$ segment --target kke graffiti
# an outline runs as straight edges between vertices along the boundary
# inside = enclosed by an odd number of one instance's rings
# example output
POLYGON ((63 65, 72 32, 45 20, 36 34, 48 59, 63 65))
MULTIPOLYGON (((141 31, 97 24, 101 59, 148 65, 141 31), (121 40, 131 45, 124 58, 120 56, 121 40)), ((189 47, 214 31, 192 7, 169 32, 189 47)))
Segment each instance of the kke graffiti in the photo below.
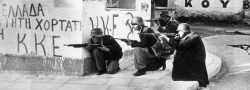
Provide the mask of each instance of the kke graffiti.
MULTIPOLYGON (((21 44, 24 48, 26 53, 30 52, 29 51, 27 46, 25 42, 26 36, 26 35, 25 33, 21 39, 21 35, 20 34, 16 34, 18 35, 18 44, 17 45, 18 53, 20 53, 21 44)), ((46 57, 47 53, 46 55, 46 50, 44 49, 46 49, 43 43, 45 40, 46 35, 43 35, 43 37, 41 41, 39 42, 38 43, 37 34, 34 35, 35 45, 35 52, 33 53, 37 54, 38 50, 37 51, 39 44, 41 46, 43 51, 43 55, 45 55, 46 57)), ((53 36, 51 37, 52 41, 52 44, 53 56, 61 57, 61 55, 56 55, 55 50, 60 48, 58 47, 60 46, 56 46, 55 43, 56 41, 55 40, 56 38, 60 38, 60 36, 53 36)))
MULTIPOLYGON (((210 1, 208 0, 202 0, 201 2, 201 6, 204 8, 208 8, 210 5, 210 1)), ((220 0, 221 3, 223 8, 227 8, 227 4, 228 4, 230 0, 220 0)), ((192 0, 185 0, 185 7, 193 7, 192 4, 192 0)))
POLYGON ((46 13, 48 9, 44 9, 43 5, 40 3, 34 4, 32 3, 28 5, 27 4, 23 4, 11 5, 1 3, 0 6, 1 7, 0 14, 0 28, 1 26, 0 33, 0 46, 3 45, 7 45, 9 44, 7 44, 1 41, 6 41, 17 42, 16 45, 10 45, 8 46, 13 46, 13 48, 16 48, 16 51, 11 51, 11 53, 32 53, 42 55, 51 55, 59 57, 63 56, 61 55, 56 54, 56 50, 60 49, 60 48, 56 43, 58 39, 59 41, 62 36, 61 36, 56 33, 60 32, 64 33, 62 32, 68 33, 76 31, 81 31, 81 20, 56 19, 56 17, 52 18, 48 15, 47 17, 46 13), (12 36, 7 35, 7 33, 16 33, 16 37, 18 38, 11 38, 11 40, 7 40, 12 36), (43 34, 40 33, 40 31, 49 33, 49 35, 43 34), (32 34, 28 33, 32 31, 32 34), (31 31, 26 31, 29 30, 31 31))
MULTIPOLYGON (((106 24, 105 21, 102 16, 100 17, 102 21, 103 27, 102 28, 104 32, 105 35, 110 35, 114 36, 114 31, 117 27, 117 25, 115 23, 115 19, 119 17, 119 15, 117 14, 113 14, 112 17, 112 21, 113 19, 112 23, 113 22, 111 26, 112 26, 112 29, 108 27, 109 21, 110 21, 109 18, 108 14, 107 16, 106 24)), ((130 31, 128 34, 129 37, 129 34, 133 33, 133 29, 130 23, 129 24, 129 20, 133 18, 133 14, 129 12, 125 15, 129 15, 131 18, 126 20, 125 25, 129 27, 130 31)), ((90 20, 92 25, 92 29, 95 28, 99 27, 99 20, 97 16, 96 17, 96 22, 95 22, 94 21, 92 17, 89 17, 90 20), (95 23, 96 23, 97 24, 93 24, 95 23)))

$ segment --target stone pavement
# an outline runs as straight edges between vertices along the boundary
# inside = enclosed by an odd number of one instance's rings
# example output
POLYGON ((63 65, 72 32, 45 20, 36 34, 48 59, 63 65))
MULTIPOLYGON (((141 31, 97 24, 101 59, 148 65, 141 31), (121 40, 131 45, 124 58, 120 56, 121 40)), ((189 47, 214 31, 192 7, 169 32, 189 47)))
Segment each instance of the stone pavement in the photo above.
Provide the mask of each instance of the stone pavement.
MULTIPOLYGON (((173 81, 171 77, 172 63, 173 59, 171 59, 166 62, 166 70, 150 71, 145 75, 136 77, 132 75, 136 71, 134 67, 135 66, 128 67, 130 68, 125 68, 116 74, 91 75, 79 77, 65 76, 30 76, 8 75, 0 75, 0 90, 194 90, 199 87, 198 86, 198 82, 194 81, 173 81)), ((209 77, 210 78, 219 72, 220 68, 221 62, 220 58, 209 53, 207 53, 206 63, 208 71, 209 77)))

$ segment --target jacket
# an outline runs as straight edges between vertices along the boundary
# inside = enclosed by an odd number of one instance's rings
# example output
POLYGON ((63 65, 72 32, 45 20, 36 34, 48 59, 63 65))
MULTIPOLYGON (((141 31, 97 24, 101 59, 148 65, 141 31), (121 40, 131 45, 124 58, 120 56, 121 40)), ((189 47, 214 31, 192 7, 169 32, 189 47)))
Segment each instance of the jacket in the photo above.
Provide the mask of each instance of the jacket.
MULTIPOLYGON (((110 50, 109 52, 109 56, 108 57, 114 60, 118 60, 122 58, 123 54, 122 52, 122 48, 120 46, 113 37, 109 35, 106 35, 102 37, 103 39, 102 43, 103 45, 112 46, 107 48, 111 49, 110 50)), ((92 41, 89 43, 93 44, 92 38, 90 41, 92 41)))
POLYGON ((193 32, 191 32, 185 36, 181 40, 177 40, 171 39, 170 41, 170 45, 176 49, 176 53, 174 57, 173 68, 172 73, 172 77, 174 81, 185 80, 189 81, 190 80, 194 80, 207 84, 209 83, 208 78, 206 66, 205 62, 206 56, 205 48, 203 43, 202 40, 199 35, 193 32))
POLYGON ((178 27, 179 23, 175 20, 170 20, 170 21, 164 24, 161 24, 161 26, 166 26, 164 30, 162 27, 159 27, 158 31, 162 33, 177 33, 177 31, 176 31, 178 27))
MULTIPOLYGON (((132 42, 131 47, 137 47, 148 48, 149 53, 153 55, 154 55, 154 51, 153 53, 151 46, 153 46, 157 41, 157 40, 153 35, 149 35, 141 34, 139 36, 141 42, 132 42)), ((150 28, 146 26, 143 26, 143 27, 140 33, 155 33, 154 30, 153 30, 150 28)))

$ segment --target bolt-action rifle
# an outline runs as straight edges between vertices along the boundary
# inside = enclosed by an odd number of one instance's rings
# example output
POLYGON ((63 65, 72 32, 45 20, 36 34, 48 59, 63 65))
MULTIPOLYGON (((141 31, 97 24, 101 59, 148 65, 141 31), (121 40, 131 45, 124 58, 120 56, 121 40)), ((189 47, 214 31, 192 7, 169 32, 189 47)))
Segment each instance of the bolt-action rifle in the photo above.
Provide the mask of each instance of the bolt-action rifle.
POLYGON ((157 19, 151 19, 149 20, 145 20, 143 21, 150 22, 154 22, 159 20, 157 19))
POLYGON ((137 34, 146 35, 155 35, 156 36, 165 35, 169 37, 174 37, 179 35, 175 33, 139 33, 137 34))
POLYGON ((89 46, 92 47, 104 47, 102 46, 109 47, 113 47, 111 46, 98 44, 89 44, 85 43, 83 44, 66 44, 62 45, 65 46, 77 48, 89 46))
POLYGON ((250 54, 250 45, 244 44, 241 44, 237 45, 226 45, 228 46, 235 47, 245 50, 248 54, 249 56, 250 54))
POLYGON ((120 40, 124 42, 128 42, 129 41, 133 42, 137 42, 137 40, 133 40, 121 38, 113 38, 119 40, 120 40))

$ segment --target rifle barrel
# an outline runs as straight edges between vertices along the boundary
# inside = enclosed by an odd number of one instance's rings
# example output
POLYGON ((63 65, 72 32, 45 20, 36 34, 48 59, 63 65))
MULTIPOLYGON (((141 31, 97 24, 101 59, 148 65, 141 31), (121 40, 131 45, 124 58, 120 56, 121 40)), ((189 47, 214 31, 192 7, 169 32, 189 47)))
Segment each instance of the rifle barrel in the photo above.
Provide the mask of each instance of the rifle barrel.
POLYGON ((250 45, 244 44, 240 44, 238 45, 228 45, 226 46, 237 47, 241 47, 245 46, 250 47, 250 45))
POLYGON ((143 20, 147 22, 153 22, 158 20, 156 19, 151 19, 149 20, 143 20))
POLYGON ((177 36, 177 34, 173 33, 139 33, 137 34, 148 35, 161 35, 162 34, 168 36, 177 36))
POLYGON ((130 41, 133 42, 137 42, 137 40, 126 39, 122 38, 113 38, 115 39, 122 40, 120 41, 126 42, 130 41))

